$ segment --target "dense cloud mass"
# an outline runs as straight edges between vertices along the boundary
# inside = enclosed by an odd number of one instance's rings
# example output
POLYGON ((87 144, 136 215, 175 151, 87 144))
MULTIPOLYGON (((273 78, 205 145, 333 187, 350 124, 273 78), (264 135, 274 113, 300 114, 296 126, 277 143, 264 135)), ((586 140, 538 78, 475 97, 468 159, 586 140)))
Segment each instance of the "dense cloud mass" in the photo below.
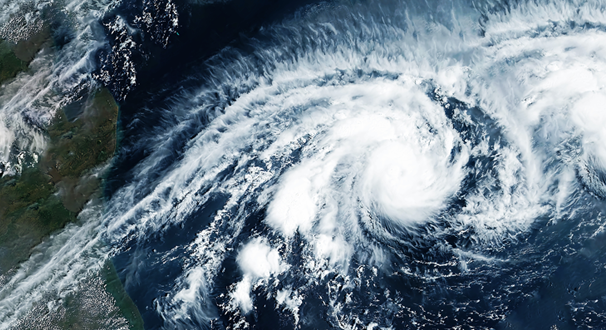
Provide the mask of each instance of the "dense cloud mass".
MULTIPOLYGON (((86 269, 112 256, 121 262, 127 289, 143 297, 139 305, 150 328, 239 328, 271 326, 262 316, 271 312, 284 328, 415 328, 462 325, 493 327, 531 319, 518 309, 556 271, 574 273, 574 267, 562 266, 561 251, 574 251, 598 266, 578 287, 597 281, 603 261, 593 240, 602 237, 606 191, 606 48, 606 4, 601 1, 537 1, 503 5, 437 1, 421 5, 413 2, 375 1, 359 4, 323 3, 304 7, 288 18, 265 25, 238 46, 225 48, 184 79, 188 85, 167 97, 160 107, 147 104, 143 113, 160 115, 159 123, 123 145, 123 153, 145 150, 145 155, 129 169, 127 181, 113 192, 106 209, 83 212, 94 219, 69 227, 46 243, 58 252, 67 244, 82 251, 77 255, 47 252, 29 262, 0 289, 0 328, 6 328, 44 297, 30 294, 41 290, 62 292, 86 269), (157 284, 145 284, 144 274, 169 274, 157 284)), ((597 300, 604 288, 583 295, 574 293, 568 301, 552 300, 554 317, 546 316, 545 329, 564 312, 563 322, 582 328, 606 322, 605 305, 597 300)), ((0 122, 0 158, 15 138, 12 121, 0 122)), ((176 17, 178 6, 168 1, 167 14, 176 17)), ((134 132, 143 115, 123 127, 134 132)), ((166 49, 170 35, 162 35, 159 42, 166 49)), ((141 16, 138 23, 152 24, 141 16)))

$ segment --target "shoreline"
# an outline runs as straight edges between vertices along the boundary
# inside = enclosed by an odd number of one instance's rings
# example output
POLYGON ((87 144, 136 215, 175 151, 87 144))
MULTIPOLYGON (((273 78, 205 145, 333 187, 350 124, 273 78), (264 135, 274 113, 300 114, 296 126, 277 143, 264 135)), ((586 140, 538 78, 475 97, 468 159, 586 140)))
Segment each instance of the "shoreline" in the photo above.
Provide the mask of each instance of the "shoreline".
MULTIPOLYGON (((92 200, 103 202, 104 179, 117 148, 117 125, 119 114, 119 107, 110 92, 103 86, 89 92, 84 102, 76 102, 58 110, 50 124, 42 129, 48 142, 44 151, 33 165, 23 167, 22 172, 12 175, 0 172, 0 202, 0 276, 11 276, 21 263, 29 258, 33 250, 52 235, 62 230, 67 224, 77 222, 84 205, 92 200), (74 113, 68 113, 67 107, 76 108, 74 113)), ((45 27, 28 38, 15 43, 0 39, 0 84, 8 83, 21 73, 30 72, 29 64, 41 50, 54 48, 50 28, 45 27)), ((124 289, 112 261, 108 259, 99 274, 90 274, 84 281, 102 281, 101 287, 95 290, 106 292, 100 296, 120 311, 111 318, 126 319, 129 329, 143 329, 143 321, 137 308, 124 289)), ((55 320, 56 325, 72 327, 82 325, 95 328, 81 313, 87 302, 83 301, 83 306, 71 306, 71 311, 55 320)), ((87 287, 71 294, 65 299, 76 301, 86 298, 87 287)), ((33 320, 44 317, 42 310, 37 310, 42 315, 34 315, 35 309, 26 316, 33 320)), ((102 329, 105 320, 98 318, 98 328, 102 329)))

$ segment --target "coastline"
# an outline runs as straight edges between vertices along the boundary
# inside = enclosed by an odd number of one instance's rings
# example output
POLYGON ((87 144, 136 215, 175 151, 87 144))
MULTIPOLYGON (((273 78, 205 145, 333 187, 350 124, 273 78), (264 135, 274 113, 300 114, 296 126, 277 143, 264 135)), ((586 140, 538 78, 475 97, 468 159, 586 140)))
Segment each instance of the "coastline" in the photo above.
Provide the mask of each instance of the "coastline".
MULTIPOLYGON (((103 178, 116 151, 119 107, 108 89, 100 87, 88 93, 83 102, 77 102, 58 110, 50 124, 42 129, 48 143, 45 150, 34 163, 24 167, 18 175, 0 175, 0 276, 9 276, 17 270, 20 263, 28 259, 34 248, 70 223, 78 222, 78 215, 86 203, 103 203, 103 178)), ((125 291, 111 260, 107 260, 101 271, 96 274, 89 274, 83 281, 95 284, 83 287, 65 297, 63 314, 53 311, 46 310, 43 303, 36 307, 24 318, 35 324, 39 318, 51 318, 53 325, 71 328, 85 325, 89 328, 103 329, 109 316, 118 324, 126 324, 129 329, 143 329, 143 321, 137 308, 125 291), (101 300, 104 305, 109 305, 106 316, 89 318, 96 312, 84 310, 94 300, 101 300), (89 294, 97 294, 92 299, 89 294)), ((0 85, 8 83, 18 75, 30 73, 29 64, 41 50, 54 48, 50 30, 46 26, 28 38, 15 43, 0 39, 0 85)))
POLYGON ((101 89, 95 93, 89 104, 85 106, 80 117, 72 122, 68 121, 63 111, 59 111, 47 131, 49 142, 46 152, 34 166, 25 168, 20 175, 13 176, 5 176, 0 179, 0 247, 4 252, 0 254, 0 273, 6 272, 28 257, 30 250, 53 232, 62 228, 68 223, 75 221, 84 204, 92 198, 94 193, 100 190, 102 182, 96 169, 105 165, 113 156, 116 144, 115 136, 118 107, 106 89, 101 89))

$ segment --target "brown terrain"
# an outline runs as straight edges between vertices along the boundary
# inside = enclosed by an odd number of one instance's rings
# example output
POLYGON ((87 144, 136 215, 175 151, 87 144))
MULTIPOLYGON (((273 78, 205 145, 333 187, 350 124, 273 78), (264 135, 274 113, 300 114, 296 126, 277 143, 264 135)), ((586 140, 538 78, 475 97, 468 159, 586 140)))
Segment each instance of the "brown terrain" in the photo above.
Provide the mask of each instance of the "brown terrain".
MULTIPOLYGON (((101 191, 103 175, 116 149, 116 127, 119 108, 107 89, 99 88, 83 102, 76 118, 69 119, 63 110, 58 111, 51 124, 46 129, 48 144, 46 151, 34 166, 25 167, 20 175, 0 177, 0 277, 12 273, 22 261, 27 260, 34 247, 69 223, 78 221, 77 216, 87 202, 103 197, 101 191)), ((142 319, 136 307, 124 290, 111 261, 107 261, 101 271, 84 280, 81 290, 67 298, 61 312, 55 316, 47 310, 44 304, 36 307, 25 317, 17 328, 37 329, 41 326, 52 324, 58 328, 81 329, 104 329, 111 323, 117 328, 143 329, 142 319), (89 309, 91 303, 96 301, 105 309, 89 309)), ((29 38, 16 43, 0 40, 0 84, 6 83, 20 73, 28 73, 28 65, 42 48, 53 48, 49 29, 44 27, 29 38)))

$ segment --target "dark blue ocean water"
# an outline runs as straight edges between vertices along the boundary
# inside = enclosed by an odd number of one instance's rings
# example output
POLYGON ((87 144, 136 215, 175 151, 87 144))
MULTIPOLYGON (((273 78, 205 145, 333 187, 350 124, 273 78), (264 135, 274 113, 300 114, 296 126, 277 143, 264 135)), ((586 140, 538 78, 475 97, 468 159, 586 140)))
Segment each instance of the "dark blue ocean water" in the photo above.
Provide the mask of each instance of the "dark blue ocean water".
MULTIPOLYGON (((431 80, 421 83, 429 99, 437 102, 454 129, 471 146, 478 146, 488 137, 490 152, 469 158, 465 166, 470 170, 463 180, 459 193, 451 200, 436 222, 413 233, 394 228, 388 230, 397 240, 380 237, 369 226, 361 235, 382 246, 391 256, 378 272, 369 266, 364 253, 353 255, 348 266, 353 280, 332 272, 313 281, 301 274, 306 273, 305 238, 297 233, 290 241, 291 250, 282 251, 290 267, 289 272, 274 275, 280 283, 271 289, 253 288, 255 310, 242 317, 252 329, 292 329, 360 328, 373 322, 396 329, 489 329, 606 329, 606 233, 600 229, 606 204, 590 186, 577 191, 566 216, 556 219, 553 213, 539 215, 526 230, 506 234, 493 244, 479 244, 477 228, 469 227, 464 231, 448 222, 447 218, 464 210, 471 194, 481 187, 486 173, 497 172, 501 148, 509 145, 502 125, 483 108, 452 97, 444 101, 431 80), (273 290, 304 287, 298 320, 285 308, 278 307, 273 290), (459 109, 468 115, 469 121, 456 118, 453 109, 459 109), (335 314, 335 303, 339 313, 358 318, 341 318, 335 314)), ((215 72, 210 69, 276 45, 277 41, 263 31, 268 27, 286 20, 295 20, 316 9, 314 1, 235 1, 201 5, 177 1, 179 27, 166 48, 149 37, 151 33, 133 36, 138 43, 132 59, 137 69, 137 84, 120 102, 120 147, 107 181, 105 193, 110 204, 119 190, 137 180, 138 165, 159 148, 151 140, 164 128, 181 124, 178 109, 203 106, 208 101, 186 97, 211 80, 215 72)), ((213 321, 198 317, 167 322, 159 311, 161 300, 175 290, 175 282, 192 263, 189 246, 225 206, 230 197, 214 191, 202 190, 190 193, 208 197, 185 216, 151 229, 142 237, 127 237, 115 244, 118 252, 113 259, 123 284, 142 314, 146 329, 179 327, 221 329, 236 328, 240 315, 236 308, 228 308, 230 294, 244 275, 238 265, 238 253, 246 242, 263 235, 278 241, 279 235, 265 221, 268 209, 247 200, 241 205, 245 211, 243 225, 224 252, 217 276, 201 306, 213 321)), ((202 112, 189 119, 162 148, 165 152, 136 191, 135 201, 151 194, 160 181, 183 162, 192 142, 215 118, 202 112)), ((131 22, 141 10, 141 3, 125 1, 103 20, 110 22, 118 15, 131 22)), ((217 106, 224 110, 243 95, 235 90, 217 88, 217 106)), ((364 72, 336 83, 389 76, 383 72, 364 72)), ((215 176, 218 183, 238 174, 234 165, 215 176)), ((119 75, 107 84, 117 96, 123 85, 119 75)), ((427 6, 436 16, 447 15, 432 4, 410 4, 411 8, 427 6)), ((535 148, 553 148, 549 143, 535 139, 535 148)), ((496 185, 493 191, 484 191, 487 196, 504 188, 496 185)), ((387 11, 398 2, 382 3, 387 11)), ((302 159, 294 153, 291 163, 296 164, 302 159)), ((323 2, 323 10, 330 11, 331 2, 323 2)), ((460 148, 452 151, 453 160, 462 152, 460 148)), ((362 7, 380 5, 363 2, 362 7)), ((346 7, 354 4, 338 3, 346 7)))
MULTIPOLYGON (((134 166, 149 154, 151 146, 141 142, 159 126, 165 124, 165 113, 160 110, 170 107, 173 96, 185 90, 198 88, 208 77, 206 62, 226 47, 235 47, 245 52, 249 49, 250 38, 254 38, 260 27, 298 14, 298 10, 317 1, 233 1, 202 5, 193 5, 186 2, 175 2, 181 14, 178 35, 172 36, 169 47, 165 49, 148 38, 140 37, 141 51, 134 61, 139 70, 137 74, 138 84, 120 104, 119 133, 120 147, 110 173, 105 183, 105 194, 109 200, 113 193, 132 178, 134 166)), ((179 255, 186 253, 183 245, 192 241, 197 233, 207 226, 216 212, 223 207, 226 199, 217 195, 178 225, 170 227, 166 231, 150 237, 143 242, 132 242, 120 249, 125 251, 115 256, 113 260, 125 288, 139 309, 143 317, 146 329, 159 329, 165 324, 155 310, 154 301, 172 289, 176 277, 182 272, 183 262, 179 255)), ((176 137, 170 147, 171 154, 162 161, 150 175, 159 177, 180 159, 189 140, 203 129, 209 120, 201 117, 196 123, 176 137)), ((282 316, 271 307, 264 310, 262 319, 256 321, 263 327, 271 328, 292 327, 290 322, 281 320, 282 316)), ((215 295, 226 292, 225 288, 239 277, 233 255, 226 258, 224 282, 217 284, 215 295)), ((117 15, 132 19, 142 10, 139 2, 126 1, 104 20, 111 21, 117 15)), ((217 312, 217 326, 221 328, 229 325, 229 321, 217 312)), ((261 216, 251 216, 251 227, 260 226, 261 216)), ((324 328, 330 325, 318 318, 317 328, 324 328)), ((101 53, 100 62, 106 60, 101 53)), ((208 326, 204 324, 195 324, 200 327, 208 326)))

